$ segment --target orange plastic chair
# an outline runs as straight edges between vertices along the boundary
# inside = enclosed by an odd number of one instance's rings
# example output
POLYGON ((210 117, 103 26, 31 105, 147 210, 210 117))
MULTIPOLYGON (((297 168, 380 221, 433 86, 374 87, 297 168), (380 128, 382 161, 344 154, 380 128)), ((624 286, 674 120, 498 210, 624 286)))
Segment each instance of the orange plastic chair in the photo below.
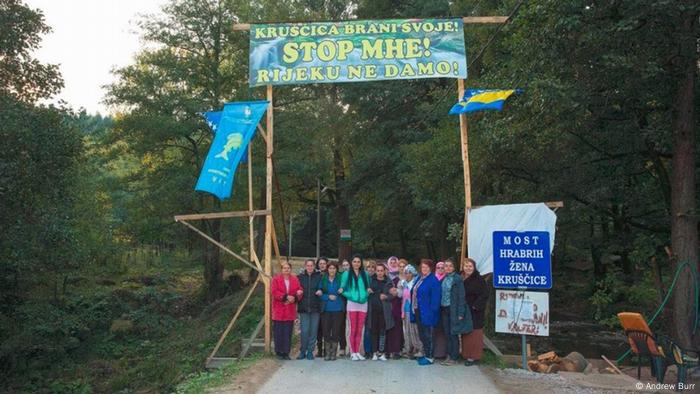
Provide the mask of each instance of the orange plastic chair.
POLYGON ((650 357, 652 375, 660 382, 662 382, 665 359, 664 354, 656 339, 643 316, 641 314, 633 312, 622 312, 617 314, 631 348, 632 352, 638 356, 638 380, 641 376, 641 365, 642 357, 650 357))

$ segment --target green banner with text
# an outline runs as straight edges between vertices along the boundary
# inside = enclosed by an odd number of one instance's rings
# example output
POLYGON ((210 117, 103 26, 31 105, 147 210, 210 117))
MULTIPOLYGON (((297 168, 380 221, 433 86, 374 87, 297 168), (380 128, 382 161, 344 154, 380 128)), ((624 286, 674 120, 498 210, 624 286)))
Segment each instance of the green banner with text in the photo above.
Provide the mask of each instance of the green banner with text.
POLYGON ((384 80, 428 78, 467 78, 466 55, 462 19, 450 19, 422 19, 366 20, 335 22, 251 25, 250 36, 250 53, 249 86, 319 83, 354 82, 384 80))

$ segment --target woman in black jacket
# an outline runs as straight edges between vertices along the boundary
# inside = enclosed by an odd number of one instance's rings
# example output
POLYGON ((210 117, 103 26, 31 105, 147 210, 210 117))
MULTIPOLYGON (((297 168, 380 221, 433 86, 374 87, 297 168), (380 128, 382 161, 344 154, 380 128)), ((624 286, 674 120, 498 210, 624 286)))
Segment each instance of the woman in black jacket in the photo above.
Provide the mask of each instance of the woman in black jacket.
POLYGON ((473 328, 471 332, 462 335, 462 348, 461 355, 466 360, 465 365, 469 366, 478 363, 482 356, 483 352, 483 330, 486 304, 489 297, 489 290, 485 281, 477 270, 475 261, 470 258, 466 258, 463 265, 465 297, 472 314, 473 328))

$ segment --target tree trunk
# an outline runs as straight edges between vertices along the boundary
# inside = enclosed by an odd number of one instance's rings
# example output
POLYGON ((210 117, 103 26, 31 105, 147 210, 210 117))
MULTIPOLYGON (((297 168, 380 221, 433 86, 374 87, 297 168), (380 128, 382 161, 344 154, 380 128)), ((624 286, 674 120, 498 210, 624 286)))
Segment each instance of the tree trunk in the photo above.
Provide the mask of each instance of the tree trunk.
POLYGON ((407 254, 407 240, 406 238, 407 234, 406 233, 403 229, 399 229, 400 245, 400 257, 406 258, 407 254))
POLYGON ((599 247, 595 241, 595 224, 594 217, 590 216, 591 222, 589 228, 589 247, 591 255, 591 259, 593 264, 594 283, 604 279, 606 272, 605 267, 603 263, 599 247))
POLYGON ((341 152, 339 147, 333 148, 333 168, 336 191, 335 200, 335 217, 339 235, 338 240, 338 257, 341 262, 344 259, 350 259, 352 251, 351 241, 344 241, 340 239, 340 230, 345 229, 350 229, 350 214, 349 205, 347 201, 347 193, 345 189, 345 170, 341 152))
MULTIPOLYGON (((223 295, 224 284, 223 277, 223 265, 221 261, 219 247, 207 240, 203 238, 204 256, 204 270, 205 290, 206 292, 205 297, 208 302, 214 301, 223 295)), ((209 229, 210 235, 213 239, 219 242, 221 241, 221 219, 216 219, 207 221, 209 229)), ((220 202, 216 199, 214 205, 217 211, 220 209, 220 202)))
MULTIPOLYGON (((676 101, 676 108, 673 131, 674 149, 672 163, 671 194, 671 238, 674 257, 674 270, 683 263, 698 264, 698 235, 696 205, 696 197, 694 127, 695 123, 694 114, 695 99, 694 94, 697 66, 697 59, 693 33, 697 19, 697 13, 685 12, 682 16, 680 27, 681 71, 676 101)), ((674 291, 673 314, 673 326, 675 337, 683 347, 690 347, 693 343, 700 346, 700 335, 692 335, 692 322, 695 317, 692 276, 687 273, 680 275, 674 291)))

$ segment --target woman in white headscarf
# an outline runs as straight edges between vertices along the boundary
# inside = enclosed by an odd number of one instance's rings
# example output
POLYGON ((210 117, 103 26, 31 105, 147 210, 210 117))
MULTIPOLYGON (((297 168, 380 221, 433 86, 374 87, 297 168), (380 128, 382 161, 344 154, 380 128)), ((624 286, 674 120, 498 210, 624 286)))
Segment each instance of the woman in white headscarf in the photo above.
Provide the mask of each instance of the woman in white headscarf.
POLYGON ((411 293, 412 289, 415 284, 417 276, 417 271, 412 265, 408 264, 404 270, 404 278, 399 281, 398 290, 402 298, 402 305, 401 309, 403 324, 403 334, 404 344, 403 353, 406 357, 413 358, 419 358, 423 356, 423 349, 422 344, 419 338, 417 323, 412 323, 410 318, 411 312, 411 293))

